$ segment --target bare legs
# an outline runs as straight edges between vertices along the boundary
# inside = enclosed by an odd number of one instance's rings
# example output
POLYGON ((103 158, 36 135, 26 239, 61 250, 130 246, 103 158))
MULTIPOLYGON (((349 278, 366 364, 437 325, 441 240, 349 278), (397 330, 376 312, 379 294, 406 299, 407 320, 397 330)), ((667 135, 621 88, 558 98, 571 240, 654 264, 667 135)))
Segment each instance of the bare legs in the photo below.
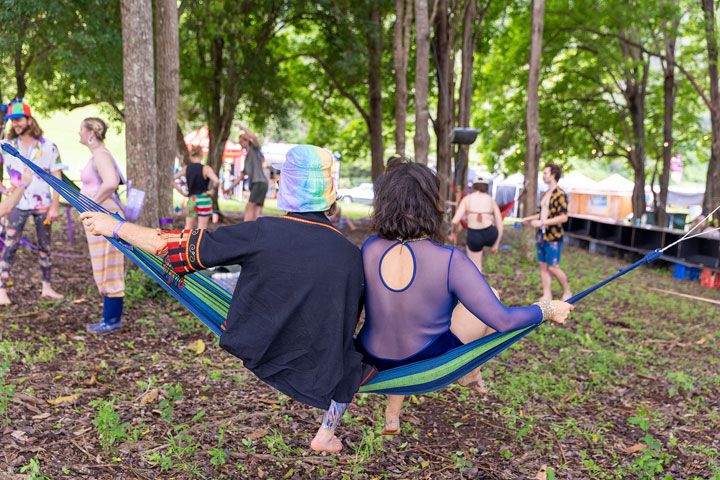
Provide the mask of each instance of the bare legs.
POLYGON ((201 229, 206 229, 209 223, 209 221, 211 217, 209 216, 199 216, 198 219, 198 228, 201 229))
POLYGON ((541 279, 543 292, 541 300, 552 300, 552 293, 551 289, 552 283, 552 276, 555 276, 563 289, 563 293, 561 299, 564 301, 572 297, 572 293, 569 288, 567 276, 562 269, 561 269, 556 265, 549 265, 544 262, 540 262, 541 279))
POLYGON ((338 453, 342 448, 342 443, 335 435, 335 430, 350 403, 338 403, 332 399, 330 407, 325 413, 323 417, 322 424, 313 440, 311 442, 311 448, 316 451, 326 451, 332 453, 338 453))
POLYGON ((184 229, 186 230, 195 228, 196 222, 195 223, 196 218, 194 217, 186 216, 185 221, 185 225, 184 229))
MULTIPOLYGON (((450 330, 461 342, 468 343, 483 337, 495 331, 490 328, 465 308, 462 304, 458 304, 453 313, 451 320, 451 325, 450 330)), ((401 434, 400 415, 404 396, 400 395, 388 395, 385 416, 385 423, 381 434, 392 435, 401 434)), ((466 375, 457 382, 474 390, 481 395, 487 393, 487 388, 484 383, 480 372, 481 366, 466 375)), ((497 290, 493 290, 497 297, 497 290)))
POLYGON ((263 206, 257 204, 253 202, 248 201, 245 211, 244 221, 253 221, 257 219, 262 213, 263 206))
POLYGON ((482 268, 482 264, 483 252, 482 250, 478 252, 474 252, 466 248, 466 252, 467 256, 471 259, 481 273, 483 272, 482 268))

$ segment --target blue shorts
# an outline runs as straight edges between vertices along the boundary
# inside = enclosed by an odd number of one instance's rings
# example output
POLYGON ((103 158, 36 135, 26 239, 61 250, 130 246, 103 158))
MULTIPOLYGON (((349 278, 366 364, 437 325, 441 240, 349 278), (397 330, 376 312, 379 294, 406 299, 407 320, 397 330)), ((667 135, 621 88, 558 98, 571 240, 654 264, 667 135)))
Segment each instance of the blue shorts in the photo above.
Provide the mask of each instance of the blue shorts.
POLYGON ((536 245, 538 262, 546 263, 551 266, 555 266, 559 264, 561 256, 562 245, 562 241, 557 241, 551 242, 543 240, 536 241, 536 245))

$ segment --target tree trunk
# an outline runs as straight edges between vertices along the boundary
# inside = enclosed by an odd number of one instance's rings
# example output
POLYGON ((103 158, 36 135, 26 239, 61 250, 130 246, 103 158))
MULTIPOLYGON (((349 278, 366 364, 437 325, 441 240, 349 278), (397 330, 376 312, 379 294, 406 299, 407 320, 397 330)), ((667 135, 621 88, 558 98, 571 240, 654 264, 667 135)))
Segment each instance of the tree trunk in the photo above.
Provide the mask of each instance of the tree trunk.
POLYGON ((368 73, 369 91, 369 128, 371 152, 371 173, 373 181, 384 171, 384 152, 382 130, 382 10, 376 7, 371 13, 371 22, 375 28, 368 37, 368 53, 369 69, 368 73))
MULTIPOLYGON (((531 28, 529 66, 527 92, 526 125, 527 130, 524 175, 524 216, 533 215, 537 209, 537 197, 538 187, 537 183, 539 164, 542 151, 539 127, 539 101, 538 97, 544 21, 545 0, 532 0, 531 13, 531 28)), ((527 260, 532 261, 534 257, 535 229, 529 225, 525 225, 522 232, 521 253, 527 260)))
POLYGON ((178 26, 178 13, 176 0, 156 0, 155 5, 157 32, 156 38, 157 52, 157 149, 158 171, 158 214, 161 219, 172 218, 173 210, 173 168, 175 162, 178 108, 179 104, 179 49, 178 26))
POLYGON ((407 90, 407 73, 409 52, 410 32, 412 21, 412 0, 395 0, 396 19, 394 28, 393 51, 393 61, 395 72, 395 141, 396 153, 405 156, 406 142, 407 90))
POLYGON ((450 199, 450 186, 452 182, 451 167, 452 153, 449 138, 452 122, 450 100, 450 82, 452 73, 450 57, 449 28, 449 13, 447 0, 438 0, 435 28, 436 48, 434 52, 438 67, 438 83, 439 87, 438 102, 438 107, 435 125, 437 148, 437 173, 441 183, 440 187, 441 197, 444 200, 450 199))
POLYGON ((714 0, 702 0, 702 6, 705 16, 705 28, 708 53, 708 65, 710 84, 710 100, 715 109, 711 109, 711 153, 707 171, 706 188, 703 201, 703 208, 709 213, 720 201, 720 113, 720 93, 718 85, 718 48, 715 30, 714 7, 714 0))
POLYGON ((15 71, 16 89, 16 98, 22 98, 25 96, 27 88, 26 84, 25 75, 25 70, 22 64, 22 49, 17 49, 19 50, 15 53, 14 62, 15 71))
POLYGON ((663 138, 664 136, 663 151, 663 167, 659 179, 659 198, 657 202, 656 217, 656 226, 665 227, 667 223, 667 201, 673 145, 673 121, 676 90, 676 86, 674 76, 675 65, 674 64, 676 39, 675 30, 677 28, 678 20, 674 18, 669 31, 665 32, 664 40, 665 46, 665 55, 667 59, 664 65, 664 83, 663 87, 664 101, 663 138))
POLYGON ((429 148, 429 133, 428 129, 429 115, 428 101, 429 89, 429 68, 430 34, 428 0, 415 0, 416 46, 416 64, 415 87, 415 119, 414 152, 416 161, 427 165, 429 148))
POLYGON ((189 151, 186 144, 185 144, 183 132, 178 122, 176 126, 176 142, 175 146, 176 150, 176 156, 181 159, 183 165, 188 165, 190 162, 190 158, 189 151))
POLYGON ((629 156, 629 160, 634 172, 634 186, 632 196, 633 219, 638 221, 646 211, 645 192, 645 128, 644 124, 645 114, 645 92, 642 85, 636 85, 629 90, 628 99, 628 104, 633 134, 633 145, 629 156))
MULTIPOLYGON (((474 48, 476 37, 473 27, 477 16, 476 0, 467 0, 464 9, 461 51, 461 77, 458 104, 458 117, 457 126, 465 128, 470 127, 470 122, 472 98, 472 84, 474 61, 474 48)), ((460 191, 463 192, 466 181, 470 147, 464 145, 459 147, 455 165, 455 183, 460 191)))
POLYGON ((151 0, 121 0, 123 46, 123 82, 126 129, 127 178, 133 181, 133 186, 146 192, 144 207, 138 223, 148 226, 155 226, 158 220, 156 127, 154 90, 153 39, 153 26, 151 0))

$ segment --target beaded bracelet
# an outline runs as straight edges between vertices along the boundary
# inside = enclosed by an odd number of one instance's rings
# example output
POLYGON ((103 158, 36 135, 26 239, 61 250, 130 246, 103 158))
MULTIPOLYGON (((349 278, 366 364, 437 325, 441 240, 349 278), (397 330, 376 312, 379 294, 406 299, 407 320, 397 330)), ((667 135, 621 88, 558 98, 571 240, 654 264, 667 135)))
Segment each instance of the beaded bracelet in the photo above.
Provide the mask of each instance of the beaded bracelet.
POLYGON ((555 315, 555 306, 551 300, 543 300, 535 303, 537 305, 541 308, 543 315, 543 321, 552 320, 555 315))
POLYGON ((119 221, 116 225, 113 230, 113 236, 116 240, 120 240, 119 236, 118 235, 119 229, 120 229, 122 225, 126 223, 125 221, 119 221))
POLYGON ((22 183, 18 183, 18 187, 22 187, 26 189, 29 187, 26 184, 22 183))

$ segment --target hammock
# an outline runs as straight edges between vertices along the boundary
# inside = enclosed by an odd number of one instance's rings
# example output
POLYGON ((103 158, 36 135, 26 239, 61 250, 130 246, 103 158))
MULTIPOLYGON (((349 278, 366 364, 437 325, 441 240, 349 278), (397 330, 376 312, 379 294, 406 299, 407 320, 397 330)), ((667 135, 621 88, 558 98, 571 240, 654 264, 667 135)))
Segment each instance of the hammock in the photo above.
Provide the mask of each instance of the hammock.
MULTIPOLYGON (((433 358, 383 371, 370 381, 360 387, 360 392, 409 395, 425 393, 442 388, 457 380, 512 345, 540 325, 535 325, 504 333, 497 332, 433 358)), ((232 297, 227 291, 207 277, 199 273, 186 274, 182 287, 166 277, 173 277, 165 269, 163 260, 159 257, 136 248, 126 242, 105 237, 116 247, 186 307, 218 336, 222 333, 232 297)), ((77 189, 58 179, 19 154, 17 150, 8 144, 2 144, 2 149, 20 159, 79 211, 96 211, 106 213, 120 220, 119 215, 110 212, 80 193, 77 189)), ((602 282, 570 298, 567 303, 574 303, 618 277, 643 264, 658 258, 664 250, 657 249, 647 254, 644 258, 602 282)))

